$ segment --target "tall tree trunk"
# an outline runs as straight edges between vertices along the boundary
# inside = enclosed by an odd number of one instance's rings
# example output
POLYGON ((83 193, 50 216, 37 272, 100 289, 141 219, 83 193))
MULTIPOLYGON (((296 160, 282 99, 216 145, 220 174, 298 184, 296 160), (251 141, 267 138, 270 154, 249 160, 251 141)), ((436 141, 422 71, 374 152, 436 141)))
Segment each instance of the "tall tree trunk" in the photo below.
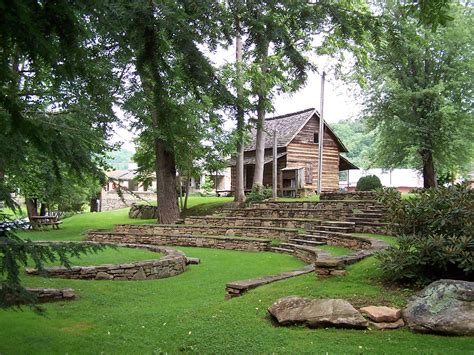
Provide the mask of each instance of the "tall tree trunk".
POLYGON ((236 40, 236 59, 237 77, 236 81, 237 101, 237 134, 238 136, 236 162, 236 183, 235 188, 234 201, 239 204, 243 204, 245 202, 244 181, 244 146, 243 142, 244 134, 244 128, 245 124, 244 119, 243 94, 241 70, 242 62, 242 40, 240 32, 240 26, 238 20, 236 20, 237 33, 236 40))
MULTIPOLYGON (((253 181, 253 186, 263 186, 264 165, 265 145, 265 139, 266 133, 264 129, 266 102, 267 99, 266 94, 266 86, 265 79, 262 79, 259 89, 257 107, 257 118, 256 149, 256 160, 253 181)), ((263 52, 261 70, 262 77, 265 78, 267 67, 266 61, 268 54, 268 43, 263 44, 263 52)))
POLYGON ((166 144, 163 140, 156 138, 154 143, 155 153, 155 166, 157 182, 157 194, 158 216, 158 222, 165 224, 175 224, 179 217, 176 187, 176 173, 174 153, 167 150, 166 148, 166 144))
POLYGON ((37 200, 32 198, 26 198, 25 201, 27 212, 29 218, 38 215, 37 204, 37 200))
POLYGON ((178 182, 179 190, 179 206, 182 213, 183 210, 183 202, 182 185, 182 178, 181 173, 180 171, 178 176, 179 180, 178 182))
POLYGON ((40 208, 40 216, 45 216, 46 214, 46 205, 45 203, 41 203, 40 208))
POLYGON ((423 172, 424 188, 429 188, 438 186, 437 185, 436 174, 434 164, 432 153, 432 151, 427 149, 423 149, 420 154, 421 154, 423 165, 423 172))
POLYGON ((184 210, 187 210, 188 201, 189 193, 189 189, 191 178, 190 180, 189 174, 186 180, 185 198, 184 205, 184 210))

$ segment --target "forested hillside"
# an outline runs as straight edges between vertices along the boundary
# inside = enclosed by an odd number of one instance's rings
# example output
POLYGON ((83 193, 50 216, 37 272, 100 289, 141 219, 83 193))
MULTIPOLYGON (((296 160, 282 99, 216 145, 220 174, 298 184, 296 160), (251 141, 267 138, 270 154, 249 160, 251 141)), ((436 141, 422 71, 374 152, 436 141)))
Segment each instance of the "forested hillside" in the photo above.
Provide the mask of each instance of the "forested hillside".
POLYGON ((120 150, 112 152, 109 154, 109 158, 107 159, 107 163, 112 166, 113 170, 125 170, 128 168, 128 164, 130 160, 131 160, 134 153, 128 150, 122 148, 120 150))
POLYGON ((368 132, 362 119, 356 120, 346 119, 330 125, 332 128, 349 150, 345 155, 349 160, 360 168, 364 168, 365 169, 370 167, 371 159, 373 156, 373 150, 375 138, 375 132, 373 131, 368 132))

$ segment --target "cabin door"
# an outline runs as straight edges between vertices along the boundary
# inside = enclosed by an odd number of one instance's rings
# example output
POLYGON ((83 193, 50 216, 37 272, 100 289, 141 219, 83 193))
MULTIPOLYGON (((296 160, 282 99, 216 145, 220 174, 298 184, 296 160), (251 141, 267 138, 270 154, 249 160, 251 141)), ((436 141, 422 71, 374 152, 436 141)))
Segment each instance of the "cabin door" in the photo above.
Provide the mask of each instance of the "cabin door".
POLYGON ((246 165, 245 167, 244 182, 244 186, 245 190, 250 190, 252 189, 254 173, 255 169, 256 168, 252 165, 246 165))

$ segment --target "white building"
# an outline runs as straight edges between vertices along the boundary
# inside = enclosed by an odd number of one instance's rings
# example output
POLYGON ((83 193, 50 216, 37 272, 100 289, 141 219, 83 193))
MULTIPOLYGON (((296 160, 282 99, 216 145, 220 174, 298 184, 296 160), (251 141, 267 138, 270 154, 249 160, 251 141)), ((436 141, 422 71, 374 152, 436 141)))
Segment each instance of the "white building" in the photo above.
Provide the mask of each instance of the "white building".
POLYGON ((340 181, 339 186, 341 189, 349 191, 355 191, 356 186, 359 179, 364 176, 373 175, 377 176, 381 181, 381 182, 384 187, 394 187, 403 193, 409 192, 414 189, 423 187, 423 177, 419 171, 412 169, 388 169, 374 168, 376 169, 360 170, 348 170, 348 179, 340 181))

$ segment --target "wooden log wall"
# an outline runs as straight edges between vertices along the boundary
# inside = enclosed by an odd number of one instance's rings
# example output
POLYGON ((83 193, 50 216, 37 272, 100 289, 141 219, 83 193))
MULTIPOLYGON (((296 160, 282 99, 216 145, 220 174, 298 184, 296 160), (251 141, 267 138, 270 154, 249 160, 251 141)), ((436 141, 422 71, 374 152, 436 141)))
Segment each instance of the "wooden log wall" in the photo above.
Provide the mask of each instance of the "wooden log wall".
MULTIPOLYGON (((311 169, 312 183, 305 183, 305 187, 310 187, 316 189, 318 176, 318 144, 313 142, 316 134, 317 136, 319 129, 319 122, 317 117, 313 116, 288 146, 287 164, 288 167, 305 167, 305 170, 311 169)), ((322 191, 337 191, 339 188, 339 149, 337 143, 331 135, 326 130, 324 135, 323 158, 322 191)))

